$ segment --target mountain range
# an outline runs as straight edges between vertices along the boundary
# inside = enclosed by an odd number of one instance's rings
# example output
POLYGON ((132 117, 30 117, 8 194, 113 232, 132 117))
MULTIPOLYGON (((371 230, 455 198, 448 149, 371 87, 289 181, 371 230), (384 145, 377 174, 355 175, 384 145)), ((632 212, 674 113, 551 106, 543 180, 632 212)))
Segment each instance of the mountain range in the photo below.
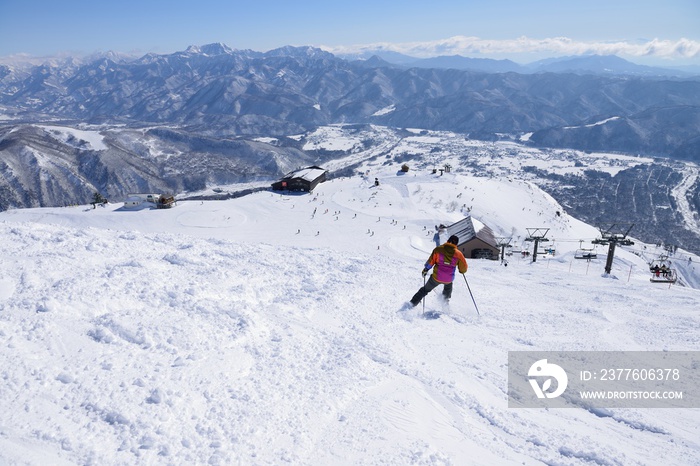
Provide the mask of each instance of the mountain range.
POLYGON ((544 59, 526 64, 520 64, 508 59, 471 58, 458 55, 440 56, 428 58, 418 58, 396 52, 378 49, 352 54, 339 54, 340 57, 350 60, 366 60, 376 56, 390 63, 406 67, 433 68, 447 68, 495 73, 512 72, 523 74, 545 73, 549 72, 558 73, 592 74, 609 76, 620 75, 647 77, 672 77, 685 78, 700 75, 700 67, 666 67, 639 65, 613 55, 594 55, 568 56, 544 59))
POLYGON ((567 147, 588 150, 613 150, 695 160, 700 144, 700 78, 659 77, 645 78, 627 71, 640 67, 614 57, 590 57, 551 62, 543 70, 554 69, 558 72, 518 73, 503 64, 501 73, 447 67, 437 59, 426 62, 431 68, 398 66, 376 57, 366 60, 349 61, 312 47, 285 47, 264 53, 230 48, 222 44, 210 44, 167 55, 148 54, 132 61, 112 54, 85 61, 67 60, 26 67, 3 65, 0 69, 0 110, 13 121, 31 121, 55 119, 93 123, 168 124, 211 136, 280 136, 335 123, 368 123, 397 127, 412 127, 460 132, 482 139, 493 139, 502 134, 533 133, 529 143, 544 147, 567 147), (598 68, 617 68, 622 75, 582 74, 582 63, 595 63, 598 68), (610 122, 603 127, 591 125, 606 119, 610 122))
MULTIPOLYGON (((506 62, 444 57, 417 65, 390 63, 376 54, 367 59, 346 59, 313 47, 285 47, 266 52, 233 49, 223 44, 209 44, 166 55, 150 54, 136 58, 111 53, 83 59, 72 58, 35 63, 3 62, 0 74, 0 208, 55 206, 84 202, 96 191, 118 201, 131 192, 190 192, 228 183, 255 183, 262 185, 296 167, 312 164, 331 166, 336 173, 352 173, 355 160, 384 156, 389 164, 415 159, 415 127, 438 136, 419 150, 433 154, 437 165, 452 157, 461 169, 490 174, 494 167, 477 162, 485 150, 500 168, 509 167, 513 175, 531 177, 577 215, 592 223, 612 218, 637 222, 647 240, 669 242, 700 251, 697 223, 700 183, 688 164, 700 160, 700 78, 663 75, 613 57, 570 58, 540 64, 540 70, 523 71, 506 62), (600 171, 596 161, 582 161, 600 151, 643 157, 645 161, 612 172, 600 171), (554 154, 579 168, 576 176, 524 161, 532 149, 544 159, 554 154), (354 137, 351 147, 335 146, 336 137, 316 131, 320 128, 335 128, 354 137), (448 136, 455 133, 459 141, 503 142, 506 146, 465 147, 448 136), (450 66, 456 59, 469 69, 450 66), (485 65, 504 67, 497 73, 485 65)), ((499 169, 499 176, 508 176, 508 170, 499 169)))

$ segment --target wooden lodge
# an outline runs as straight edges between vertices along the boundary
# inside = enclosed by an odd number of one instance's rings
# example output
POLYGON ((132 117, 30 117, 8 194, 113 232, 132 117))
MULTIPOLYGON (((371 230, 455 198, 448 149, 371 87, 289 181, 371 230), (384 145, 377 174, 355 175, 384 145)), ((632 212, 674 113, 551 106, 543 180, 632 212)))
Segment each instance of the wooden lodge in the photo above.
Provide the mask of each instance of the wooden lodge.
POLYGON ((290 191, 311 192, 320 183, 326 181, 326 177, 327 171, 317 166, 312 166, 300 169, 299 169, 288 174, 276 182, 272 184, 272 189, 278 191, 290 191))
POLYGON ((453 224, 446 227, 442 227, 440 233, 441 242, 445 242, 451 235, 457 235, 459 239, 458 249, 464 254, 465 258, 498 260, 500 252, 493 231, 487 226, 469 216, 453 224))

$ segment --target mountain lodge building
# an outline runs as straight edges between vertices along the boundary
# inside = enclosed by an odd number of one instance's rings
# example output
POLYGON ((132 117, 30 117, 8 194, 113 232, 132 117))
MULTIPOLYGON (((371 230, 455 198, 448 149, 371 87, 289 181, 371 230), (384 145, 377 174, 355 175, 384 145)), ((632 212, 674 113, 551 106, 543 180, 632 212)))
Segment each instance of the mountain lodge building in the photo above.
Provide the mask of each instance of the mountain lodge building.
POLYGON ((441 245, 452 235, 457 235, 459 239, 458 249, 464 254, 465 258, 479 259, 480 258, 498 260, 500 252, 499 248, 493 232, 489 227, 469 216, 447 227, 443 225, 439 228, 438 233, 441 245))
POLYGON ((326 181, 326 177, 327 171, 317 166, 312 166, 300 169, 299 169, 286 175, 278 181, 272 184, 272 189, 278 191, 294 191, 311 192, 320 183, 326 181))

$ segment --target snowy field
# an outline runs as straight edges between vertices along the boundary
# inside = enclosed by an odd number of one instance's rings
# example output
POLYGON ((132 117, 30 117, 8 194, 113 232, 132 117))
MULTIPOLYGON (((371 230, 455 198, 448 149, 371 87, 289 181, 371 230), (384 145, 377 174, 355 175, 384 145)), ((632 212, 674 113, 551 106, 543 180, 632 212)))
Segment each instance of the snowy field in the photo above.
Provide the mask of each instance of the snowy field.
MULTIPOLYGON (((508 350, 700 350, 700 290, 689 287, 652 284, 641 251, 618 248, 612 274, 604 277, 604 249, 591 263, 572 259, 578 246, 599 236, 596 229, 568 216, 555 201, 530 183, 453 175, 405 174, 388 168, 360 177, 331 180, 318 186, 313 194, 292 195, 264 192, 226 201, 180 201, 174 209, 126 211, 120 205, 15 210, 1 213, 0 300, 0 465, 120 464, 361 465, 700 465, 700 409, 511 409, 507 399, 508 350), (515 253, 506 268, 497 261, 470 260, 466 276, 481 315, 477 314, 463 278, 458 276, 448 314, 434 320, 421 319, 422 308, 398 311, 423 283, 420 271, 434 244, 435 225, 461 220, 467 213, 522 246, 528 227, 547 227, 557 254, 532 261, 515 253)), ((677 266, 686 283, 698 283, 697 256, 677 266)), ((436 291, 426 298, 425 310, 443 309, 436 291)))

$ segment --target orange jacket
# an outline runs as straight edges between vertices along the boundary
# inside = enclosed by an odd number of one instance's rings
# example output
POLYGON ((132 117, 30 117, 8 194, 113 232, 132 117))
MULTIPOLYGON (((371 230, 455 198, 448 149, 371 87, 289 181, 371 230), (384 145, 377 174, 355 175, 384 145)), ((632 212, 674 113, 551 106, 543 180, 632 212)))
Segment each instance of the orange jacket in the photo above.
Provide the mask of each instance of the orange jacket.
POLYGON ((454 279, 455 271, 456 267, 462 274, 466 273, 468 266, 464 256, 460 250, 452 243, 446 243, 435 248, 425 265, 425 269, 433 268, 433 272, 432 276, 438 283, 451 283, 454 279))

